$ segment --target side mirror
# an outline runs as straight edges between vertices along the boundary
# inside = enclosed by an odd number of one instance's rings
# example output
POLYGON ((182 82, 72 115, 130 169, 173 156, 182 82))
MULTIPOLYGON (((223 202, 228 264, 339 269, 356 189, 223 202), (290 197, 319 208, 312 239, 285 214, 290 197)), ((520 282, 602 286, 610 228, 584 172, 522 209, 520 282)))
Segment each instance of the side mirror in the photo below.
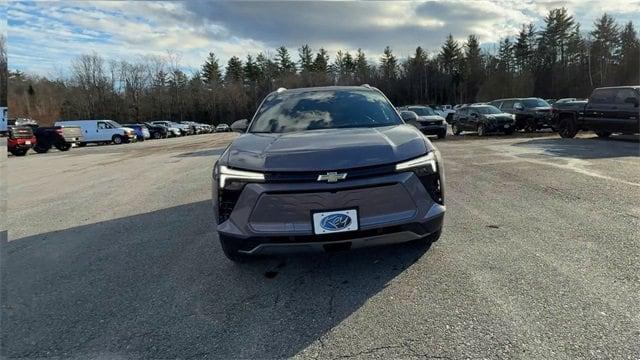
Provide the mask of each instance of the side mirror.
POLYGON ((627 97, 624 102, 625 103, 629 103, 634 105, 634 107, 638 107, 639 105, 639 100, 637 98, 633 97, 627 97))
POLYGON ((524 110, 524 109, 523 105, 522 105, 518 103, 519 104, 515 104, 514 107, 515 110, 519 110, 520 111, 524 110))
POLYGON ((247 119, 242 119, 234 122, 231 126, 232 131, 241 133, 245 133, 246 132, 248 128, 249 122, 247 119))

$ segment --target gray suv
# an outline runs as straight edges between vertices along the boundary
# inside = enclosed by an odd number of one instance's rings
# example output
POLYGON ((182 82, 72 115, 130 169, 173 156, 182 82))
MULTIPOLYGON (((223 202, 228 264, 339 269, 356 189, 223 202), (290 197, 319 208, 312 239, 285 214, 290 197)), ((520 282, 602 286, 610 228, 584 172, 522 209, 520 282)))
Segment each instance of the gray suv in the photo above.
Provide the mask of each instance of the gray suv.
POLYGON ((230 144, 213 167, 213 203, 218 235, 224 254, 233 261, 242 261, 253 255, 312 250, 331 251, 418 240, 428 242, 436 241, 440 236, 445 211, 444 200, 444 176, 439 153, 427 138, 415 127, 405 124, 390 102, 379 90, 366 85, 359 87, 327 87, 286 90, 281 89, 266 96, 250 123, 242 119, 231 125, 233 129, 244 133, 230 144))

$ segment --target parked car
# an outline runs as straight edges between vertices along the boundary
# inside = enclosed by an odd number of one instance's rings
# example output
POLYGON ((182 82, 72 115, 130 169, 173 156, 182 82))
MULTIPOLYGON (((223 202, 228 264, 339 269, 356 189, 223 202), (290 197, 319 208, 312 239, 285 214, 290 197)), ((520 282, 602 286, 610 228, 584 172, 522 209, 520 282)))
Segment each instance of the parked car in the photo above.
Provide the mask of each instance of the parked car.
POLYGON ((157 125, 161 125, 166 127, 169 133, 169 137, 175 137, 182 136, 183 134, 181 127, 179 127, 176 123, 169 121, 153 121, 152 124, 157 125))
POLYGON ((135 133, 138 142, 139 141, 143 141, 147 139, 151 138, 151 134, 148 128, 143 124, 126 124, 122 126, 124 126, 133 129, 135 133))
MULTIPOLYGON (((580 100, 582 99, 574 98, 563 98, 559 99, 552 104, 551 104, 553 108, 553 105, 560 104, 568 102, 571 102, 580 100)), ((581 100, 585 100, 587 99, 583 99, 581 100)))
POLYGON ((217 232, 224 254, 233 261, 241 261, 252 255, 305 250, 331 251, 411 241, 433 242, 439 238, 445 213, 442 168, 439 153, 426 136, 412 126, 405 124, 384 94, 375 88, 366 86, 281 89, 268 95, 261 104, 251 122, 240 120, 231 126, 243 133, 231 143, 214 164, 212 188, 217 232))
POLYGON ((476 131, 479 136, 483 136, 490 132, 502 132, 509 135, 515 131, 515 117, 513 114, 505 113, 493 106, 489 105, 472 105, 459 109, 455 114, 451 123, 453 135, 458 135, 463 131, 476 131))
POLYGON ((407 106, 398 108, 399 111, 409 111, 414 113, 419 117, 416 119, 411 119, 411 125, 413 125, 426 135, 436 135, 440 139, 445 138, 447 133, 447 124, 444 118, 438 115, 428 106, 407 106))
POLYGON ((215 132, 230 132, 231 130, 231 129, 228 124, 222 123, 218 125, 217 125, 215 129, 215 132))
POLYGON ((152 139, 161 139, 169 137, 169 130, 166 126, 158 124, 148 123, 150 122, 145 122, 144 124, 147 128, 149 132, 152 139))
POLYGON ((492 101, 488 104, 496 107, 504 112, 514 114, 516 118, 516 128, 519 130, 524 130, 530 132, 536 131, 544 128, 548 128, 552 127, 551 120, 550 106, 545 100, 538 98, 511 98, 507 99, 501 99, 492 101))
POLYGON ((84 139, 82 133, 82 129, 78 126, 64 126, 42 127, 36 124, 24 125, 31 127, 37 141, 33 148, 37 153, 46 153, 53 147, 54 147, 61 151, 68 151, 72 146, 80 144, 84 139))
POLYGON ((569 102, 555 108, 553 112, 553 121, 560 136, 564 138, 573 138, 581 130, 588 130, 593 131, 600 137, 605 138, 614 133, 633 134, 640 133, 640 85, 634 86, 606 87, 595 89, 587 101, 579 101, 569 102))
POLYGON ((7 131, 8 135, 7 144, 7 150, 15 156, 24 156, 33 146, 37 144, 37 140, 33 133, 33 129, 29 126, 19 125, 9 125, 7 131))
POLYGON ((109 143, 118 144, 127 143, 135 140, 136 136, 134 130, 130 128, 124 127, 118 123, 112 120, 74 120, 72 121, 59 121, 55 123, 55 126, 77 126, 81 127, 84 140, 80 142, 80 146, 84 146, 89 143, 109 143))

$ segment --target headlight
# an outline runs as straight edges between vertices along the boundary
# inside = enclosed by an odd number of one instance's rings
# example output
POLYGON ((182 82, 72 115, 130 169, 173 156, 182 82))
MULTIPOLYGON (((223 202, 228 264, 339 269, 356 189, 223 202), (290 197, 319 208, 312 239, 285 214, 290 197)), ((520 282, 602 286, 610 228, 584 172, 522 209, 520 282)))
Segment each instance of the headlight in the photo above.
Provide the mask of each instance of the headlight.
POLYGON ((232 169, 225 166, 219 166, 216 172, 219 179, 219 187, 224 188, 229 180, 239 180, 253 182, 261 182, 265 180, 264 174, 256 172, 232 169))
POLYGON ((395 171, 400 171, 412 169, 420 167, 430 167, 431 171, 436 173, 437 168, 436 163, 435 150, 425 155, 417 158, 400 163, 396 164, 395 171))

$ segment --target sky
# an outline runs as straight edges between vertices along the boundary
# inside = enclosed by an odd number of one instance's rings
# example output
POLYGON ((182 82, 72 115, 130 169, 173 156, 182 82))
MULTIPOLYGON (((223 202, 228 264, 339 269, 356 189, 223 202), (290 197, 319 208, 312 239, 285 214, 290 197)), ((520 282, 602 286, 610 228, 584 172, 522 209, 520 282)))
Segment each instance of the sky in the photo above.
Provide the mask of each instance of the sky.
POLYGON ((459 40, 463 40, 470 34, 476 34, 485 48, 490 49, 502 38, 516 35, 522 24, 533 22, 539 26, 548 10, 564 6, 581 24, 583 31, 591 30, 595 19, 607 12, 621 24, 633 19, 637 29, 640 16, 640 0, 557 0, 541 1, 495 0, 453 0, 449 1, 375 2, 371 1, 349 2, 302 1, 290 2, 238 2, 180 1, 176 2, 130 1, 14 1, 2 2, 0 12, 7 21, 0 22, 0 31, 6 34, 10 68, 48 77, 64 76, 74 58, 80 55, 95 52, 108 59, 136 61, 140 56, 173 54, 188 71, 196 71, 212 50, 224 65, 231 56, 244 57, 261 52, 273 56, 277 47, 285 45, 297 61, 297 48, 308 43, 314 51, 323 46, 333 56, 338 49, 353 51, 361 47, 372 61, 377 61, 385 46, 389 45, 398 57, 405 58, 420 46, 435 54, 449 33, 459 40))

